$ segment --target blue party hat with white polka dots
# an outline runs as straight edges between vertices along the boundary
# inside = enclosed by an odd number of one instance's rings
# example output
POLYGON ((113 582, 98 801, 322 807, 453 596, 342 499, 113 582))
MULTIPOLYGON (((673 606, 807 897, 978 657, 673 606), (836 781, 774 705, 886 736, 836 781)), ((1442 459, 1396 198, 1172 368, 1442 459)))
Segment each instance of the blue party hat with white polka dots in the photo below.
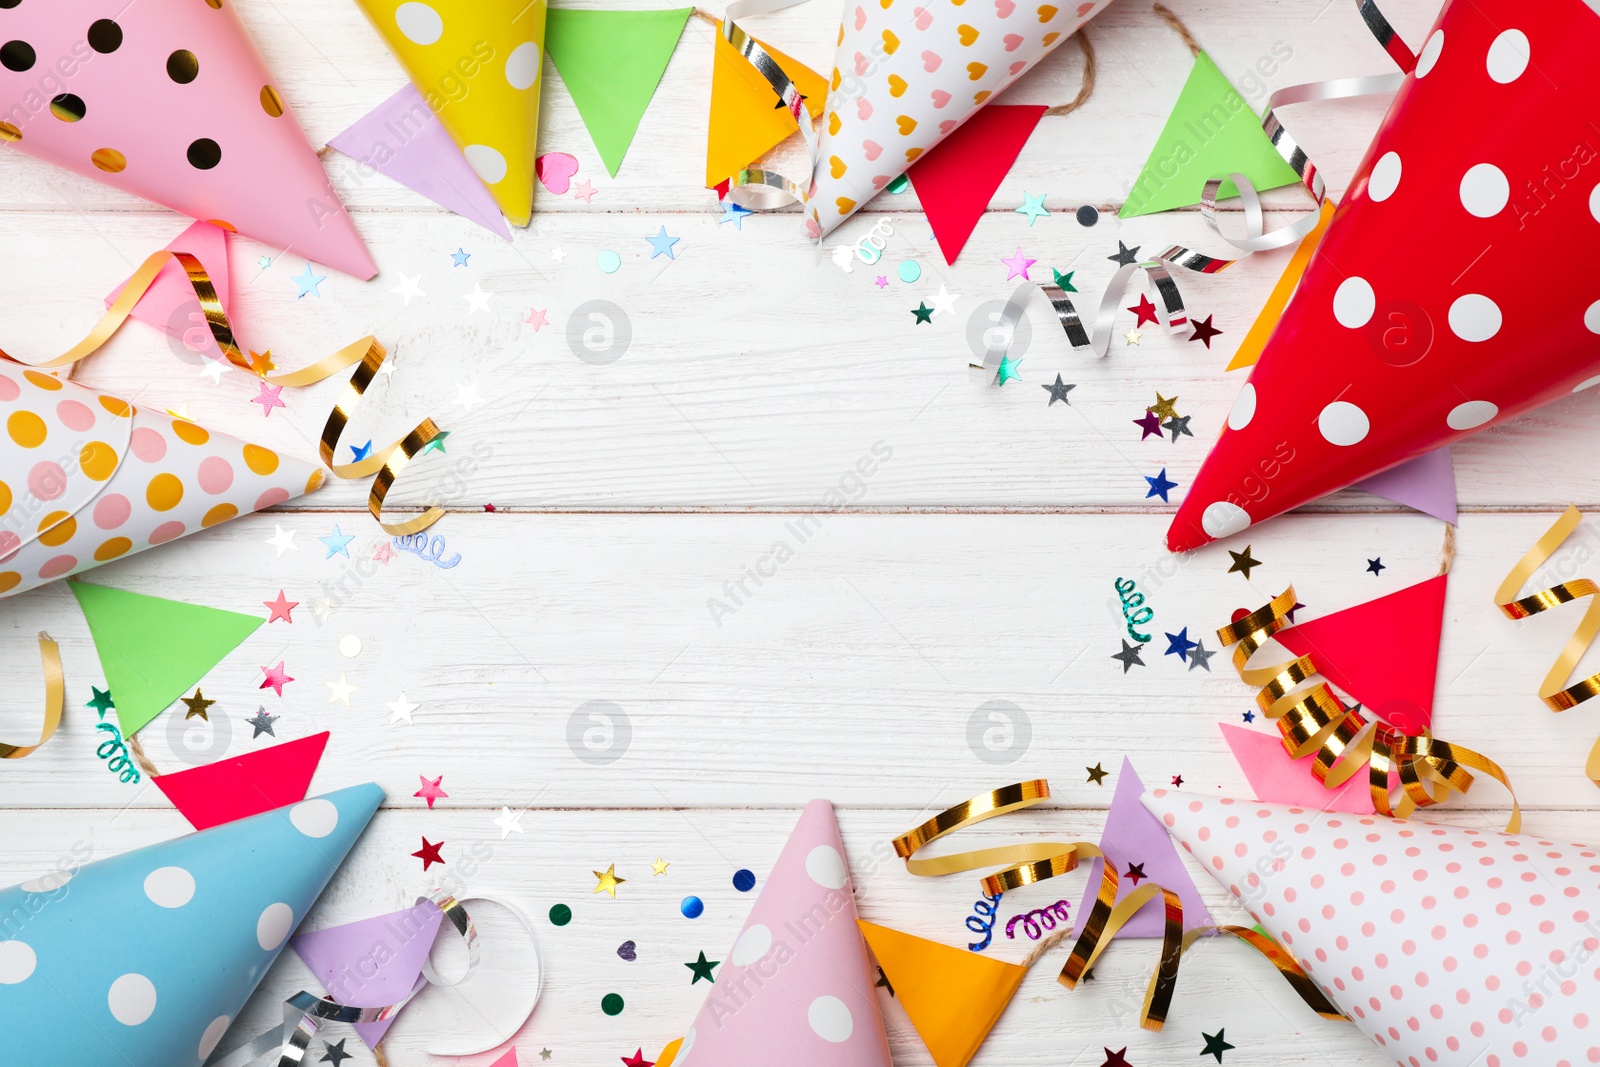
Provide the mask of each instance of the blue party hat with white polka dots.
POLYGON ((384 795, 376 784, 364 784, 0 890, 0 1026, 6 1034, 6 1062, 42 1067, 197 1067, 206 1060, 371 819, 384 795))

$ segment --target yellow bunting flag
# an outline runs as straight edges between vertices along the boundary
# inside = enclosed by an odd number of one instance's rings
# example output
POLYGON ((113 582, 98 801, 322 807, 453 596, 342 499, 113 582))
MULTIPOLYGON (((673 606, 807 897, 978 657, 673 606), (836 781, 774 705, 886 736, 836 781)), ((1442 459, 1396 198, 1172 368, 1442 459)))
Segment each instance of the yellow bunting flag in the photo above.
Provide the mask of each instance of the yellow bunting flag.
POLYGON ((928 1049, 937 1067, 966 1067, 1015 994, 1027 972, 1027 968, 949 946, 864 921, 857 921, 862 933, 900 1002, 928 1049))
MULTIPOLYGON (((769 85, 724 36, 719 21, 715 41, 706 162, 706 187, 713 187, 749 165, 799 129, 796 122, 769 85)), ((813 118, 821 117, 828 90, 826 80, 805 65, 762 42, 762 46, 798 87, 813 118)))

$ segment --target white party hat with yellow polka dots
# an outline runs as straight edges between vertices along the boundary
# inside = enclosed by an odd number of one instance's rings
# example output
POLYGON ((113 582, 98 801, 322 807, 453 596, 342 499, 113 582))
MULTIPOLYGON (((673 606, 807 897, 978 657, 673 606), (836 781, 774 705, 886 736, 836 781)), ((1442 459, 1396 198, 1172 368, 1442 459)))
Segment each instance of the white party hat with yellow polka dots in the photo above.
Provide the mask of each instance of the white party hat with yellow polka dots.
POLYGON ((373 816, 384 796, 377 784, 365 784, 99 861, 71 863, 0 893, 0 1019, 6 1020, 7 1062, 34 1065, 116 1064, 120 1067, 197 1067, 205 1062, 373 816))
POLYGON ((137 407, 117 397, 19 365, 0 361, 0 422, 6 433, 0 441, 0 597, 8 596, 288 500, 320 487, 325 477, 322 469, 157 411, 137 407))
POLYGON ((1145 793, 1144 802, 1186 850, 1234 896, 1351 1020, 1402 1067, 1439 1063, 1500 1067, 1522 1062, 1571 1067, 1600 1060, 1600 849, 1514 834, 1159 790, 1145 793))
POLYGON ((476 0, 451 3, 446 0, 355 0, 388 45, 427 104, 442 123, 508 219, 521 228, 530 223, 535 179, 541 75, 547 11, 546 0, 476 0))
POLYGON ((276 248, 366 279, 377 269, 243 24, 233 0, 10 0, 0 4, 0 143, 276 248))

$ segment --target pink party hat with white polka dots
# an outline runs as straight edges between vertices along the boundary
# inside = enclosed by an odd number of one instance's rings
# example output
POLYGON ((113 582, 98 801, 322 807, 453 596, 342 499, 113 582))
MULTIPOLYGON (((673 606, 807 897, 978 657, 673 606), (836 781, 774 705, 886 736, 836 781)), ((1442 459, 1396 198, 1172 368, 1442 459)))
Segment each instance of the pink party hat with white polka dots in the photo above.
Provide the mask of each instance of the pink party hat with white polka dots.
POLYGON ((1250 526, 1600 382, 1600 290, 1589 271, 1550 270, 1600 237, 1600 127, 1592 121, 1600 94, 1600 11, 1583 0, 1449 0, 1427 36, 1281 319, 1222 426, 1218 440, 1189 488, 1167 535, 1169 549, 1179 552, 1244 531, 1250 526))
POLYGON ((0 506, 0 597, 10 596, 221 523, 239 515, 277 505, 319 487, 325 478, 321 469, 157 411, 134 406, 117 397, 39 371, 0 361, 0 506))
POLYGON ((807 806, 778 859, 735 944, 722 963, 707 999, 672 1059, 672 1067, 714 1067, 742 1063, 760 1063, 767 1067, 890 1067, 889 1051, 875 992, 875 978, 859 928, 851 881, 832 805, 818 799, 807 806))
POLYGON ((274 247, 365 279, 377 269, 239 16, 234 0, 12 0, 0 4, 0 146, 23 152, 274 247))
POLYGON ((1600 1061, 1600 848, 1488 831, 1158 790, 1145 793, 1144 802, 1173 835, 1298 962, 1331 1000, 1402 1067, 1448 1064, 1499 1067, 1521 1064, 1568 1067, 1600 1061))

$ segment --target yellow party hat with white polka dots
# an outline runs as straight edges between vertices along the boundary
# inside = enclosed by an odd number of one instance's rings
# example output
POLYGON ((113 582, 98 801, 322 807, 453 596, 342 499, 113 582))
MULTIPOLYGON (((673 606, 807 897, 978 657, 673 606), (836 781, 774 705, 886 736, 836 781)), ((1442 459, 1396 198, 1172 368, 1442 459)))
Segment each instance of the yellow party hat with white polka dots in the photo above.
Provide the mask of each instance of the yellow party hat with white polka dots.
POLYGON ((0 511, 0 597, 7 597, 299 496, 321 486, 323 470, 157 411, 136 407, 115 396, 12 363, 0 362, 0 511))
POLYGON ((535 178, 538 116, 546 18, 546 0, 356 0, 473 168, 510 222, 523 227, 530 222, 535 178))

